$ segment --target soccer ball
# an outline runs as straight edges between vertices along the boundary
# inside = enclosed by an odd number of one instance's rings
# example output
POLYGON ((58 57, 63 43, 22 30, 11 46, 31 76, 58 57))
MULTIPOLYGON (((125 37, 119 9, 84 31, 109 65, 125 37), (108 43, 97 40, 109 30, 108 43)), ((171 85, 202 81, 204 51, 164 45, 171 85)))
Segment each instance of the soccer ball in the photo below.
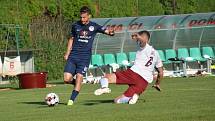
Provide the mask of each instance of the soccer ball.
POLYGON ((57 94, 54 93, 50 93, 46 95, 45 100, 45 101, 48 106, 54 106, 58 104, 59 102, 59 98, 57 94))

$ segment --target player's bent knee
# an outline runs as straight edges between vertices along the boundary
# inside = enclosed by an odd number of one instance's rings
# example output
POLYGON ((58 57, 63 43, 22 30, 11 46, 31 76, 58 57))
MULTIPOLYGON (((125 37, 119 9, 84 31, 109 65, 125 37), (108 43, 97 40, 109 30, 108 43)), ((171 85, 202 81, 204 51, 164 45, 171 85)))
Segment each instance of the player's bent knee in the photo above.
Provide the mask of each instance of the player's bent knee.
POLYGON ((76 83, 80 83, 79 84, 83 81, 83 75, 79 73, 77 73, 76 76, 76 83))
POLYGON ((68 73, 65 72, 64 75, 64 82, 66 83, 70 82, 73 77, 72 74, 68 73))
POLYGON ((76 76, 76 78, 83 78, 83 74, 77 73, 76 76))
POLYGON ((70 81, 71 78, 67 76, 64 76, 64 82, 66 82, 70 81))
POLYGON ((70 78, 64 78, 64 83, 68 83, 72 80, 70 78))
POLYGON ((69 83, 72 81, 72 77, 70 76, 65 76, 64 79, 64 83, 68 84, 69 83))

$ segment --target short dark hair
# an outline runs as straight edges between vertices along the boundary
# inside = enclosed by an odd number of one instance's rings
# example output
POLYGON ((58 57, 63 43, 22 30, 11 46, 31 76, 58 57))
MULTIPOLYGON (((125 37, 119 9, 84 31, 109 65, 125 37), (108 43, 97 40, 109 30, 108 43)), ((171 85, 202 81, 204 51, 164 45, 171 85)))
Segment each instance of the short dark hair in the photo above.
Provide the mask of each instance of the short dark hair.
POLYGON ((139 35, 146 34, 149 40, 150 38, 150 33, 148 31, 144 30, 143 31, 139 31, 138 33, 139 35))
POLYGON ((80 9, 80 13, 86 13, 91 14, 91 11, 89 7, 85 6, 84 6, 80 9))

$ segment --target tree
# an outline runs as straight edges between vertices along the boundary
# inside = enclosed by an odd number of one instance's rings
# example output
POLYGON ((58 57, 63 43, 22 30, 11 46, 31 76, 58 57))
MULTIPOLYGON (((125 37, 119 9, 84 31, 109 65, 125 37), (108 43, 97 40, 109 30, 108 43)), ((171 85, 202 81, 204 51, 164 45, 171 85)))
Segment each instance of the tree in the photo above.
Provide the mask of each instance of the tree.
POLYGON ((196 5, 197 9, 196 12, 200 12, 198 13, 205 12, 203 13, 210 12, 215 12, 215 1, 213 0, 194 0, 197 1, 197 7, 196 5))
POLYGON ((85 5, 90 7, 93 15, 94 13, 95 9, 90 0, 62 0, 63 11, 63 15, 66 21, 67 20, 73 21, 79 18, 79 11, 81 7, 85 5))
POLYGON ((162 4, 158 1, 160 0, 138 0, 138 10, 139 16, 144 16, 159 15, 163 15, 164 13, 164 9, 162 8, 162 4))
POLYGON ((195 13, 197 8, 197 1, 195 0, 177 0, 176 2, 177 6, 176 13, 178 14, 182 14, 195 13))
POLYGON ((173 14, 173 0, 160 0, 161 5, 162 4, 164 12, 165 15, 169 15, 173 14))
POLYGON ((197 0, 160 0, 160 2, 163 6, 165 12, 163 12, 167 15, 176 14, 184 14, 191 13, 195 13, 197 9, 197 4, 198 4, 197 0))
POLYGON ((123 17, 136 16, 136 14, 135 1, 133 0, 126 0, 126 3, 125 1, 109 0, 95 0, 93 1, 96 6, 97 10, 97 15, 95 17, 107 18, 112 17, 123 17))

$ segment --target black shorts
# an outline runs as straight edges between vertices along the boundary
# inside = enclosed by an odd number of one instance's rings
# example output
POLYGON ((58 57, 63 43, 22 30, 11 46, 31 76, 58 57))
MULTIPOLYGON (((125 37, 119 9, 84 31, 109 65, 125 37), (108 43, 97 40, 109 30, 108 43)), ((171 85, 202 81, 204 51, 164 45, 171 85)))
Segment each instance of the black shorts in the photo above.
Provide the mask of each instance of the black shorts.
POLYGON ((79 61, 71 60, 67 60, 67 62, 64 69, 64 72, 71 73, 73 76, 78 73, 84 75, 86 72, 89 66, 89 62, 79 61))

